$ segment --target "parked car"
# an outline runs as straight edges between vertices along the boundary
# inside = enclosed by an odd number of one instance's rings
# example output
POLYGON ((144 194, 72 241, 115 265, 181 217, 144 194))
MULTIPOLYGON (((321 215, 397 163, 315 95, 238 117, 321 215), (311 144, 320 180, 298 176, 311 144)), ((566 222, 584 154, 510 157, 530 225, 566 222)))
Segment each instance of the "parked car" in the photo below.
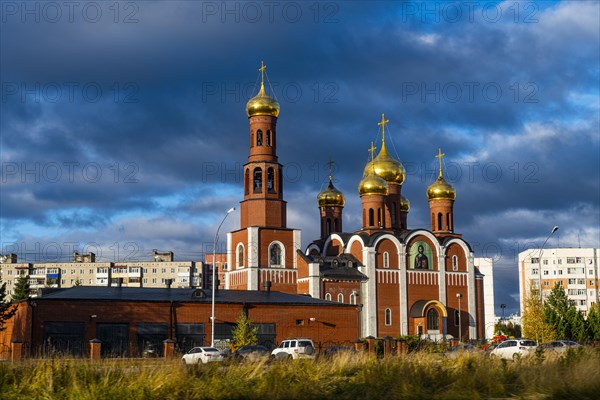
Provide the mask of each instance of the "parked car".
POLYGON ((517 339, 510 339, 506 340, 500 344, 490 352, 490 357, 498 357, 504 359, 513 360, 535 353, 537 346, 535 341, 529 339, 519 338, 517 339))
POLYGON ((185 364, 196 364, 201 363, 205 364, 209 362, 221 362, 224 358, 221 352, 217 349, 213 347, 194 347, 185 354, 182 358, 182 362, 185 364))
POLYGON ((144 348, 142 352, 142 357, 145 358, 153 358, 160 357, 161 355, 161 349, 162 343, 160 344, 153 343, 149 343, 144 346, 144 348))
POLYGON ((475 346, 471 344, 465 343, 460 343, 449 348, 446 354, 446 357, 451 358, 455 358, 462 354, 475 354, 481 352, 481 350, 475 346))
POLYGON ((581 345, 574 341, 566 340, 557 340, 550 342, 546 343, 539 346, 539 348, 545 351, 561 353, 566 351, 571 348, 575 349, 581 347, 581 345))
POLYGON ((311 339, 301 338, 291 339, 282 341, 280 345, 271 352, 271 357, 279 359, 288 358, 288 359, 311 358, 311 359, 315 357, 315 349, 313 341, 311 339))
POLYGON ((235 360, 243 360, 256 361, 264 358, 268 358, 271 352, 267 347, 260 345, 248 345, 246 346, 242 346, 236 350, 232 354, 232 358, 235 360))

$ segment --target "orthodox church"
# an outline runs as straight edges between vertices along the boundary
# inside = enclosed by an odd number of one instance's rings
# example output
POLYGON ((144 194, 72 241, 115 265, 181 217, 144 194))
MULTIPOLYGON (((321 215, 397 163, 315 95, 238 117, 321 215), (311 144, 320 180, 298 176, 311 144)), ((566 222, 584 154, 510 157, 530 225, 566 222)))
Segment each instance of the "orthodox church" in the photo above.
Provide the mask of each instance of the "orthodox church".
POLYGON ((267 94, 265 88, 265 65, 260 68, 262 78, 259 93, 248 101, 246 108, 250 127, 250 143, 248 160, 244 167, 244 197, 240 204, 240 229, 227 234, 227 270, 225 274, 225 288, 241 290, 272 290, 309 295, 315 298, 356 305, 360 336, 380 337, 417 334, 436 339, 449 336, 465 339, 484 338, 483 276, 476 267, 474 255, 468 243, 455 233, 453 207, 457 192, 443 177, 442 152, 438 152, 440 168, 438 178, 427 190, 431 220, 430 229, 408 227, 409 202, 401 193, 406 176, 402 163, 390 155, 386 146, 385 128, 388 122, 383 115, 380 123, 381 140, 378 155, 372 142, 370 150, 370 161, 366 164, 358 188, 362 206, 362 228, 349 233, 343 229, 344 195, 334 186, 330 174, 328 186, 317 195, 321 236, 302 251, 300 230, 286 227, 286 203, 283 196, 282 164, 277 159, 277 122, 280 111, 279 103, 267 94))

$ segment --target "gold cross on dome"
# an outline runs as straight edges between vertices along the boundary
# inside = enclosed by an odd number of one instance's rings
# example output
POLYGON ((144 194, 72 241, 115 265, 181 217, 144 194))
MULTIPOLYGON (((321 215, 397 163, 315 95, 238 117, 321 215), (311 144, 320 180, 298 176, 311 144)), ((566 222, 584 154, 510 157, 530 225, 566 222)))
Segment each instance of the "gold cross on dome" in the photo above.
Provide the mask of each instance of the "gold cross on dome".
POLYGON ((439 159, 440 169, 439 173, 439 177, 443 177, 442 172, 442 160, 445 155, 445 154, 441 152, 441 148, 438 149, 438 153, 435 157, 439 159))
POLYGON ((391 121, 385 119, 384 114, 382 114, 382 117, 381 122, 378 122, 378 126, 381 126, 382 128, 382 140, 384 143, 385 139, 385 125, 391 121))
POLYGON ((261 67, 259 69, 262 75, 262 79, 261 83, 264 84, 264 77, 265 71, 267 67, 261 59, 261 67))
POLYGON ((329 169, 329 180, 332 181, 332 177, 333 163, 332 159, 330 157, 329 163, 328 161, 329 169))
POLYGON ((375 147, 373 142, 371 142, 371 146, 368 150, 371 156, 371 160, 373 163, 374 159, 374 155, 376 148, 377 147, 375 147))

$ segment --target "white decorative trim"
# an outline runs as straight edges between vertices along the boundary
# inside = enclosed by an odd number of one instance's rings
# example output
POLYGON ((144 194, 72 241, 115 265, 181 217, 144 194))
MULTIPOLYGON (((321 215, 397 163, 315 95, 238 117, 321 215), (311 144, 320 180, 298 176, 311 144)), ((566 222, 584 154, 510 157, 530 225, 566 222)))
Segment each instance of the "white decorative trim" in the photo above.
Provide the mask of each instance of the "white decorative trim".
POLYGON ((325 242, 322 250, 321 255, 324 256, 326 255, 326 252, 331 242, 335 239, 337 239, 341 244, 344 250, 345 246, 343 239, 337 233, 333 233, 327 238, 325 242))
POLYGON ((293 268, 296 269, 298 268, 298 256, 297 251, 301 249, 301 230, 294 229, 293 232, 293 268))

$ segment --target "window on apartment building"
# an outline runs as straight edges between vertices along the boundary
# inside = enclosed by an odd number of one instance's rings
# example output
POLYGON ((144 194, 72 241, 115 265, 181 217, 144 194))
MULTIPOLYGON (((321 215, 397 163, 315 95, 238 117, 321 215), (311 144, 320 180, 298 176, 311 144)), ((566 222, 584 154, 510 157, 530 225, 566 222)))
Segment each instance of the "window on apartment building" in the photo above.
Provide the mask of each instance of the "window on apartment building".
POLYGON ((337 301, 340 303, 344 303, 344 297, 342 293, 339 293, 337 297, 337 301))
POLYGON ((392 312, 390 308, 386 308, 385 311, 385 325, 388 326, 392 325, 392 312))
POLYGON ((147 268, 143 268, 143 273, 146 274, 147 274, 147 268))
POLYGON ((586 304, 586 300, 580 300, 579 303, 580 306, 585 306, 586 304))
POLYGON ((157 283, 157 279, 156 278, 152 278, 152 283, 155 284, 157 283))
POLYGON ((146 284, 147 282, 147 278, 143 278, 143 283, 146 284))
POLYGON ((548 265, 548 260, 546 259, 543 260, 543 265, 548 265))
POLYGON ((594 280, 590 280, 589 283, 590 286, 594 286, 594 280))
POLYGON ((539 264, 539 258, 531 258, 531 263, 534 264, 539 264))
POLYGON ((165 274, 166 272, 166 268, 162 268, 161 271, 162 274, 165 274))
POLYGON ((152 274, 156 274, 157 273, 157 269, 156 268, 152 268, 152 274))
POLYGON ((575 264, 576 260, 574 257, 567 257, 566 262, 568 264, 575 264))
POLYGON ((8 271, 8 275, 12 275, 12 270, 9 269, 8 271))
POLYGON ((544 281, 544 286, 549 286, 550 285, 549 281, 544 281))
POLYGON ((544 270, 543 273, 543 275, 549 275, 549 271, 548 270, 544 270))
POLYGON ((74 274, 76 273, 76 270, 75 269, 71 269, 71 272, 69 273, 74 274))
POLYGON ((538 269, 534 268, 533 270, 532 268, 531 274, 534 275, 538 275, 538 269))
POLYGON ((65 283, 65 279, 62 279, 61 282, 64 286, 65 283))
POLYGON ((594 272, 591 268, 588 272, 588 276, 589 275, 593 276, 594 274, 594 272))
POLYGON ((171 273, 174 274, 175 272, 175 268, 171 268, 171 273))
POLYGON ((388 252, 384 252, 383 255, 383 267, 385 268, 389 268, 389 254, 388 252))
POLYGON ((582 263, 582 258, 580 257, 576 257, 576 263, 582 263))
POLYGON ((563 271, 562 270, 558 270, 558 275, 562 275, 563 273, 563 271))
POLYGON ((561 265, 562 263, 562 259, 558 259, 558 264, 561 265))

